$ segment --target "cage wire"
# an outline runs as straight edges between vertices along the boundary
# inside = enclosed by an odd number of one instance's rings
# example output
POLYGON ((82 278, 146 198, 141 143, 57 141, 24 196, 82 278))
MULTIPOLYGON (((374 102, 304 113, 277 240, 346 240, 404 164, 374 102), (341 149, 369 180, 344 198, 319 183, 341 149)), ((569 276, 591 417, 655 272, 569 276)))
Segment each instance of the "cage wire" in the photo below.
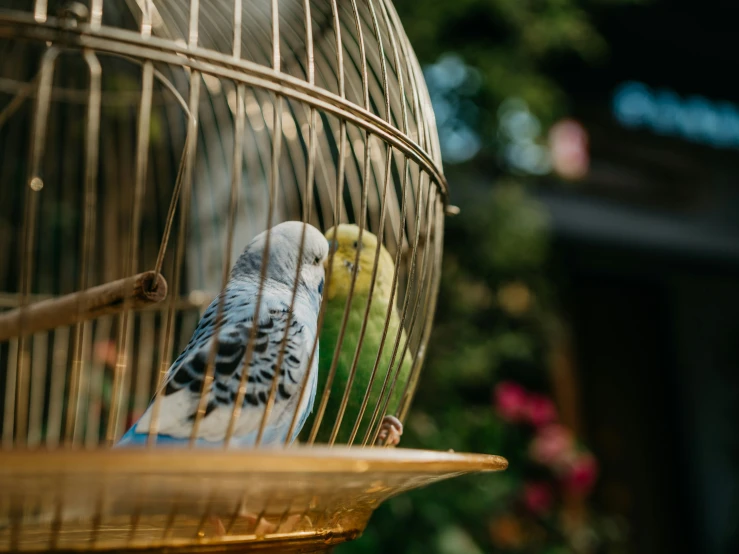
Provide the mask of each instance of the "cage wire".
MULTIPOLYGON (((375 445, 384 414, 406 417, 422 365, 439 283, 444 215, 448 200, 433 112, 419 65, 389 0, 189 0, 132 0, 75 2, 0 0, 0 368, 0 422, 2 450, 98 448, 113 445, 158 395, 171 362, 186 345, 204 311, 224 286, 234 261, 256 235, 286 220, 302 221, 324 231, 343 223, 358 225, 360 235, 376 235, 370 288, 375 285, 382 244, 394 262, 386 327, 393 310, 400 321, 395 333, 384 332, 361 410, 346 408, 356 369, 336 387, 336 359, 322 375, 311 418, 301 432, 299 443, 375 445), (412 361, 409 372, 400 371, 406 357, 412 361)), ((59 503, 41 496, 31 510, 6 497, 4 507, 12 522, 47 501, 58 516, 59 503)), ((269 499, 287 517, 289 505, 310 504, 297 489, 269 499)), ((192 437, 204 418, 214 370, 211 354, 192 437)), ((76 493, 80 504, 101 506, 104 502, 93 487, 76 493)), ((259 432, 260 438, 275 398, 276 370, 259 432)), ((248 390, 246 370, 234 409, 235 419, 248 390)), ((19 546, 19 524, 4 529, 11 546, 19 546)), ((364 325, 351 348, 354 365, 363 346, 364 325)), ((349 307, 360 264, 355 262, 350 280, 349 307)), ((311 356, 331 359, 334 353, 314 346, 311 356)), ((308 498, 320 486, 313 480, 302 485, 308 498)), ((330 250, 326 278, 329 287, 335 251, 330 250)), ((203 503, 216 494, 201 481, 203 503)), ((372 301, 365 300, 360 312, 367 319, 372 301)), ((317 322, 323 324, 326 295, 317 322)), ((342 333, 350 323, 347 315, 340 324, 342 333)), ((151 481, 136 485, 153 491, 151 481)))

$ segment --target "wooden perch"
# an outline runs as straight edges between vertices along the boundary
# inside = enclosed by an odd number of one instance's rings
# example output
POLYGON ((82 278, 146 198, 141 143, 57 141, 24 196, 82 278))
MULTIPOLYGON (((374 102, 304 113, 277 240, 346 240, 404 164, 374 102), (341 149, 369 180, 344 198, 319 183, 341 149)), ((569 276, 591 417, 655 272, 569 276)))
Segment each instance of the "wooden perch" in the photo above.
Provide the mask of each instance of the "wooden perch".
POLYGON ((23 307, 0 313, 0 342, 16 337, 53 329, 59 327, 72 325, 78 322, 94 319, 104 315, 119 313, 125 308, 136 310, 162 301, 167 296, 167 283, 161 274, 157 275, 154 271, 148 271, 134 276, 114 281, 82 291, 34 303, 23 307))

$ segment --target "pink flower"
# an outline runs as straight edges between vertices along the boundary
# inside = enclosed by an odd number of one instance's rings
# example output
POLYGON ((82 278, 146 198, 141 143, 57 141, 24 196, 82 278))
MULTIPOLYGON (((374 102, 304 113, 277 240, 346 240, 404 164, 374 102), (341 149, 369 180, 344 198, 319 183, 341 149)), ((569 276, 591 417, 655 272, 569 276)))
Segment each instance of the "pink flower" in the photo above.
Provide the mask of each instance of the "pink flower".
POLYGON ((564 119, 556 123, 549 131, 549 141, 552 164, 555 172, 567 179, 580 179, 587 175, 589 166, 588 135, 584 127, 577 121, 570 119, 564 119))
POLYGON ((557 417, 557 411, 555 406, 551 399, 543 395, 537 394, 531 394, 528 398, 525 408, 527 418, 530 423, 536 427, 540 427, 556 421, 557 417))
POLYGON ((529 447, 529 454, 532 459, 540 464, 551 467, 556 470, 560 469, 564 466, 572 459, 574 443, 574 439, 570 430, 559 424, 549 424, 538 429, 536 434, 529 447))
POLYGON ((532 482, 524 484, 523 495, 523 502, 528 510, 537 515, 543 515, 550 511, 554 498, 552 489, 549 484, 542 482, 532 482))
POLYGON ((526 416, 526 407, 528 399, 525 389, 516 383, 508 381, 500 382, 495 388, 494 393, 494 399, 499 415, 505 420, 509 422, 518 422, 524 420, 526 416))
POLYGON ((565 476, 564 483, 565 487, 569 492, 580 495, 587 495, 591 490, 596 481, 598 473, 598 466, 597 461, 593 455, 589 453, 581 453, 570 463, 569 468, 565 476))

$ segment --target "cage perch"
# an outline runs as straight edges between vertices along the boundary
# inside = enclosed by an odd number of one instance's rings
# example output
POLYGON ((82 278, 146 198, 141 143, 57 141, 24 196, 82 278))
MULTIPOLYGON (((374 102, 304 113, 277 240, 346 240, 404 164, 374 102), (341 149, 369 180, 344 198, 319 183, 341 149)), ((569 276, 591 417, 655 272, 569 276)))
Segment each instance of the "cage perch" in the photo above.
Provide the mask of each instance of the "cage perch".
POLYGON ((79 322, 119 313, 124 309, 137 310, 165 300, 167 292, 167 284, 163 276, 153 271, 149 271, 131 277, 118 280, 78 292, 37 302, 24 307, 0 313, 0 341, 6 341, 10 338, 49 330, 59 327, 72 325, 79 322))

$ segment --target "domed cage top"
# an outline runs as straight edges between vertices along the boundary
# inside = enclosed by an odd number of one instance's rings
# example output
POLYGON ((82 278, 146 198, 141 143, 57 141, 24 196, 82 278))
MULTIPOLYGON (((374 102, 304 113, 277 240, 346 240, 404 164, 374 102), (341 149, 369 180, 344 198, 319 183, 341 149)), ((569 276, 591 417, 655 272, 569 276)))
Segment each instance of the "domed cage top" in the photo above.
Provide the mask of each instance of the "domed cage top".
POLYGON ((73 2, 0 0, 0 368, 0 430, 4 461, 0 466, 0 550, 141 546, 249 536, 316 536, 339 525, 347 537, 360 530, 376 503, 397 492, 467 468, 501 469, 502 459, 408 456, 427 473, 409 483, 410 469, 392 454, 320 449, 254 452, 249 459, 228 457, 235 447, 300 444, 392 445, 407 414, 423 361, 439 284, 444 216, 448 201, 433 113, 419 66, 392 5, 387 0, 159 0, 132 0, 73 2), (284 309, 269 310, 281 333, 263 330, 260 307, 269 287, 270 239, 281 248, 276 224, 293 220, 326 231, 325 283, 321 280, 302 358, 290 350, 290 331, 304 324, 299 313, 304 259, 312 245, 307 225, 292 239, 297 268, 285 278, 284 309), (255 312, 241 323, 245 334, 229 345, 221 330, 234 303, 223 290, 243 249, 266 229, 263 264, 253 269, 259 285, 245 293, 255 312), (153 447, 162 442, 157 426, 167 395, 183 392, 192 404, 181 444, 198 446, 207 427, 211 442, 230 451, 189 452, 187 462, 153 447), (196 380, 167 372, 181 351, 186 358, 203 318, 215 337, 190 366, 200 370, 196 380), (98 450, 115 444, 142 416, 149 417, 142 450, 98 450), (239 424, 251 412, 250 440, 239 443, 239 424), (39 450, 56 455, 53 468, 39 462, 39 450), (211 464, 226 473, 216 482, 205 468, 211 464), (251 362, 261 355, 266 361, 266 374, 251 362), (209 424, 229 406, 220 427, 209 424), (130 491, 128 478, 147 474, 130 491), (271 432, 280 409, 280 432, 271 432))

